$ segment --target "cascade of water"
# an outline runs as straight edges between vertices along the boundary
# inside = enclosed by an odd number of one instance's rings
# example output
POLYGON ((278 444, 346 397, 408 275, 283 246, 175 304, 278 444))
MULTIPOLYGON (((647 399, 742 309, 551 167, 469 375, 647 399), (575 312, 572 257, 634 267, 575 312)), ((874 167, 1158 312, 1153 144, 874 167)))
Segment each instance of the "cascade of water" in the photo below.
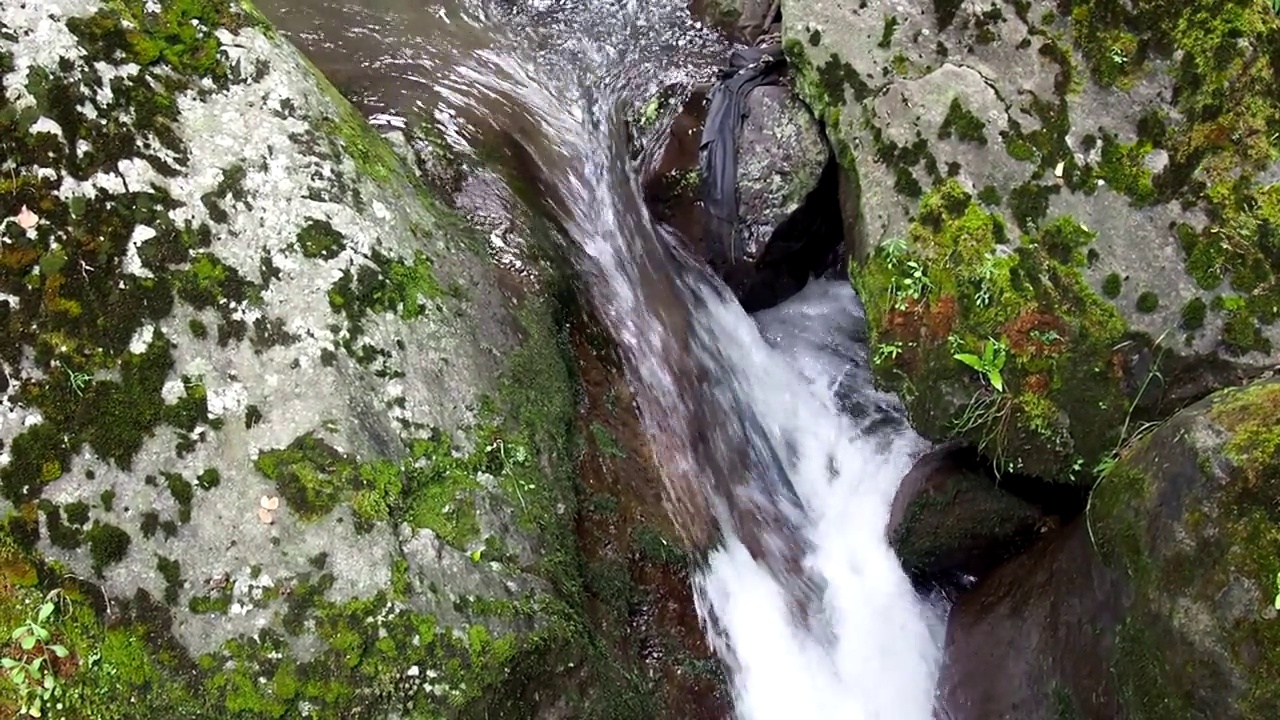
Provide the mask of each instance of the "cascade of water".
POLYGON ((693 30, 680 0, 535 0, 527 4, 439 6, 440 18, 416 52, 405 49, 397 70, 427 89, 433 113, 458 145, 504 138, 571 241, 568 250, 591 304, 619 346, 664 481, 669 509, 692 543, 715 544, 696 580, 700 613, 712 643, 731 669, 736 715, 744 720, 816 719, 923 720, 931 718, 942 628, 941 611, 917 597, 884 537, 893 492, 924 443, 897 416, 901 408, 870 385, 864 348, 856 335, 861 309, 848 283, 818 280, 780 307, 749 317, 719 280, 688 256, 649 215, 629 159, 621 106, 717 50, 706 34, 693 30))

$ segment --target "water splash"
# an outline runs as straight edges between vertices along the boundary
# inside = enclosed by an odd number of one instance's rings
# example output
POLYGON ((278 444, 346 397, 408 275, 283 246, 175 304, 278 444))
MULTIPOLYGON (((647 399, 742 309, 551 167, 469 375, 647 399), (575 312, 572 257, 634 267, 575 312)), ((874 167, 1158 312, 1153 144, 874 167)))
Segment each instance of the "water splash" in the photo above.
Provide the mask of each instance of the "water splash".
POLYGON ((681 254, 676 244, 654 227, 626 159, 615 97, 590 88, 557 85, 502 50, 476 52, 477 65, 458 68, 442 85, 442 96, 459 107, 488 108, 490 125, 476 133, 508 133, 535 162, 540 181, 569 237, 589 296, 621 350, 666 482, 670 507, 694 541, 707 539, 707 520, 713 519, 721 541, 697 579, 699 606, 713 644, 730 665, 737 715, 745 720, 791 718, 921 720, 931 717, 942 627, 939 613, 917 597, 886 541, 884 531, 893 492, 924 443, 900 421, 900 408, 870 387, 856 326, 861 313, 848 283, 816 281, 786 305, 762 315, 763 332, 716 279, 681 254), (849 385, 851 371, 862 385, 849 385))
POLYGON ((815 281, 784 305, 750 318, 719 280, 682 252, 668 230, 654 226, 629 160, 624 112, 665 82, 721 61, 724 48, 690 20, 680 0, 540 0, 501 4, 436 5, 437 21, 410 31, 384 69, 418 91, 413 103, 440 123, 459 149, 501 141, 526 181, 533 181, 570 241, 569 251, 589 301, 617 343, 662 475, 667 505, 689 544, 712 548, 695 580, 699 609, 712 644, 730 667, 737 716, 743 720, 819 719, 924 720, 931 719, 942 632, 941 610, 917 597, 886 541, 885 527, 894 491, 925 443, 905 425, 899 403, 871 386, 857 298, 845 282, 815 281))

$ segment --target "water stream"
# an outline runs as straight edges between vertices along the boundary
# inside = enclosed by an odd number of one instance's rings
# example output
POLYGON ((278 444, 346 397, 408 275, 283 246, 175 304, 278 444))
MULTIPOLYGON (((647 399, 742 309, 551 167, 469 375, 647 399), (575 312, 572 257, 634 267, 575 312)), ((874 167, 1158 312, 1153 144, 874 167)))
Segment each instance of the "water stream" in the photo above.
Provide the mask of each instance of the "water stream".
MULTIPOLYGON (((862 311, 848 282, 817 280, 782 305, 749 317, 720 281, 683 252, 670 230, 656 225, 644 205, 628 143, 624 112, 664 82, 697 75, 724 62, 725 45, 691 21, 682 3, 671 0, 510 0, 415 8, 403 0, 367 0, 359 6, 309 5, 310 16, 346 29, 342 43, 305 43, 318 64, 343 84, 342 68, 349 64, 368 105, 433 117, 460 148, 496 140, 509 149, 567 235, 569 252, 587 298, 619 346, 664 482, 668 509, 693 543, 713 543, 706 563, 695 579, 698 607, 710 640, 730 669, 736 716, 744 720, 926 720, 931 719, 942 629, 941 609, 918 597, 885 540, 885 526, 895 488, 925 444, 901 420, 901 406, 873 389, 859 332, 862 311)), ((259 4, 299 35, 309 22, 277 0, 259 4)))

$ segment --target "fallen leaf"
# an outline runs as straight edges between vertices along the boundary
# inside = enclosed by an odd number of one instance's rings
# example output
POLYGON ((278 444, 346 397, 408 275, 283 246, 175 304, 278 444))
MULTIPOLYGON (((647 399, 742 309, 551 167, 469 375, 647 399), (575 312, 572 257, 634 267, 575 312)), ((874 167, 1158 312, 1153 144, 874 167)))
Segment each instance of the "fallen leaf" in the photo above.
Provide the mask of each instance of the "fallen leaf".
POLYGON ((258 517, 263 524, 272 524, 274 520, 271 512, 264 508, 258 508, 258 517))
POLYGON ((17 224, 25 230, 29 230, 36 226, 41 219, 24 204, 16 217, 17 224))
POLYGON ((260 499, 260 508, 271 511, 278 509, 280 502, 278 497, 264 495, 260 499))

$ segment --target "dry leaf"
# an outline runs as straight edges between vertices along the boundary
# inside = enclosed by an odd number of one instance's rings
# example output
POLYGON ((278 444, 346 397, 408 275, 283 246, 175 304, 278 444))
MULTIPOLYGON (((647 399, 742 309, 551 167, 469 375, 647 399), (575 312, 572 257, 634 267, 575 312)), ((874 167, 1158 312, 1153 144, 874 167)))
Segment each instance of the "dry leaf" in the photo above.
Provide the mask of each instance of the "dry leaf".
POLYGON ((268 496, 263 495, 260 499, 260 508, 270 511, 278 509, 280 502, 278 497, 268 496))
POLYGON ((271 512, 264 508, 258 508, 258 516, 261 522, 265 524, 272 524, 274 520, 271 512))
POLYGON ((16 217, 17 224, 25 230, 29 230, 36 226, 41 219, 24 204, 16 217))

